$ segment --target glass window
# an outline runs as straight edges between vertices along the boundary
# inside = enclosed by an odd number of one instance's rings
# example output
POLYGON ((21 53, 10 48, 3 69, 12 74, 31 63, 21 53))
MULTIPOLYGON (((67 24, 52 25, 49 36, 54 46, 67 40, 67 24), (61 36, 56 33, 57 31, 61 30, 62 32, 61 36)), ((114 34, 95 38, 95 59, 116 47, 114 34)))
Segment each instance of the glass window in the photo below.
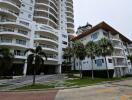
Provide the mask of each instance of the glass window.
POLYGON ((92 39, 97 39, 98 37, 99 32, 95 32, 97 33, 93 33, 91 36, 92 39))
POLYGON ((111 63, 112 63, 112 59, 108 59, 108 62, 111 63))

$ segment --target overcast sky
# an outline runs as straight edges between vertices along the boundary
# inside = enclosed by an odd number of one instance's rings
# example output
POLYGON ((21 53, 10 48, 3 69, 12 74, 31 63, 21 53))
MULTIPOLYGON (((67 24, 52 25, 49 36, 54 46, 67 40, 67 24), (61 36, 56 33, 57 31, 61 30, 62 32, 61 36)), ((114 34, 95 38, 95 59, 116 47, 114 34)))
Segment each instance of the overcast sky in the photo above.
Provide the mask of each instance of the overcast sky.
POLYGON ((107 22, 110 25, 116 29, 121 33, 128 37, 132 40, 132 0, 74 0, 74 8, 75 24, 75 29, 77 29, 79 25, 86 25, 87 21, 88 22, 93 25, 95 25, 103 21, 107 22))

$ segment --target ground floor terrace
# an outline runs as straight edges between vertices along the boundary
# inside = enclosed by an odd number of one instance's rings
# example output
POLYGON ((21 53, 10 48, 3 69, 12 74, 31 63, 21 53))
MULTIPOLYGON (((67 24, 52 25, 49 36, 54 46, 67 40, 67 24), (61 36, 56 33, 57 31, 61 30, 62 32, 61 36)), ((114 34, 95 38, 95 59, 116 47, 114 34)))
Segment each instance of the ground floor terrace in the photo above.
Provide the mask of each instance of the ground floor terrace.
POLYGON ((33 73, 33 69, 35 66, 36 74, 39 75, 41 74, 41 75, 56 74, 61 73, 61 65, 59 65, 57 61, 46 61, 45 60, 44 65, 36 66, 34 64, 32 65, 28 65, 25 59, 24 60, 20 59, 15 59, 10 69, 8 70, 5 69, 6 72, 7 70, 7 74, 6 75, 10 76, 11 75, 15 76, 28 75, 32 75, 33 73))

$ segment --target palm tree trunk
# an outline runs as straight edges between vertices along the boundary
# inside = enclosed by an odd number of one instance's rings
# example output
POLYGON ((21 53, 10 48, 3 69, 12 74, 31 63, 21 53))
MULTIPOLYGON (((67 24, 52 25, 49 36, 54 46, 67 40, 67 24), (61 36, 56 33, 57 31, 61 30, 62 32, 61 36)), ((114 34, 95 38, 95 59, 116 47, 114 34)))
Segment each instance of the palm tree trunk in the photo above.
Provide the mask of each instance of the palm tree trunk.
POLYGON ((73 64, 74 70, 75 71, 76 70, 75 63, 75 54, 73 58, 74 62, 74 66, 73 64))
POLYGON ((94 75, 93 64, 93 59, 91 59, 92 63, 92 79, 94 79, 94 75))
POLYGON ((33 85, 35 85, 35 83, 36 71, 35 66, 36 68, 36 61, 35 64, 33 66, 33 85))
POLYGON ((109 75, 109 71, 107 63, 106 56, 104 57, 105 59, 106 66, 107 74, 108 80, 110 78, 109 75))
POLYGON ((80 74, 80 78, 82 78, 82 70, 81 65, 81 61, 79 59, 79 68, 80 74))

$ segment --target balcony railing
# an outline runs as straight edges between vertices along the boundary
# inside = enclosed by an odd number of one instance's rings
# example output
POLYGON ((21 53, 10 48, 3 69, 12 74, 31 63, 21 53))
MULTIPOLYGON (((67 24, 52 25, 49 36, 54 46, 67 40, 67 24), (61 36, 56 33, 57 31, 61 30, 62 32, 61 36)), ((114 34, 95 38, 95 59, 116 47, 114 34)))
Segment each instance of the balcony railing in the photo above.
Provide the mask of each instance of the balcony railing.
POLYGON ((118 62, 113 64, 115 65, 113 66, 124 66, 124 67, 128 65, 126 63, 118 62))
POLYGON ((4 43, 17 44, 25 46, 27 46, 27 42, 26 41, 22 41, 17 39, 16 40, 5 38, 4 38, 0 40, 0 43, 4 43))
POLYGON ((1 8, 0 7, 0 11, 6 12, 12 14, 12 13, 18 16, 20 14, 16 12, 8 9, 3 8, 5 9, 1 8))
POLYGON ((41 44, 40 45, 41 47, 48 48, 52 49, 57 50, 57 47, 49 45, 41 44))
POLYGON ((20 8, 20 4, 17 3, 11 0, 0 0, 1 1, 6 1, 16 5, 16 6, 20 8))
POLYGON ((3 17, 0 21, 1 22, 16 22, 16 20, 4 18, 3 17))
POLYGON ((28 33, 28 32, 20 30, 16 31, 14 29, 8 28, 3 28, 5 27, 1 28, 0 26, 0 32, 12 32, 19 33, 23 35, 26 35, 27 37, 28 33))

